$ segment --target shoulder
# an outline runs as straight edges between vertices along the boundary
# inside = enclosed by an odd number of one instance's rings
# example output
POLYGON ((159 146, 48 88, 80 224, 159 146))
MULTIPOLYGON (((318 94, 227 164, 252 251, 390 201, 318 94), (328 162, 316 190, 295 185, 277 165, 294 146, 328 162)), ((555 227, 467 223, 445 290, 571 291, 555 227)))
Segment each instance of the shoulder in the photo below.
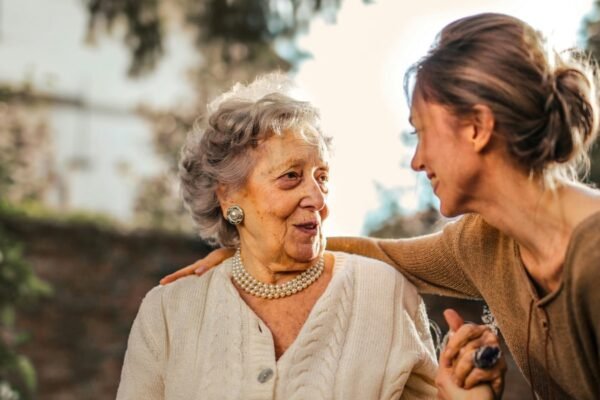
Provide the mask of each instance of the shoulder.
POLYGON ((497 240, 503 235, 498 229, 490 224, 479 214, 469 213, 471 214, 466 214, 451 224, 455 225, 455 227, 449 229, 456 231, 457 235, 465 239, 473 240, 476 242, 486 243, 490 240, 497 240))
POLYGON ((340 252, 333 253, 336 258, 336 268, 340 268, 353 275, 355 279, 355 286, 359 287, 362 295, 372 294, 384 302, 384 297, 389 297, 393 302, 400 303, 410 303, 410 309, 415 308, 420 298, 416 288, 404 275, 388 264, 378 260, 358 255, 340 252))
POLYGON ((355 273, 362 271, 368 271, 368 275, 378 279, 394 279, 397 277, 402 277, 402 275, 391 266, 381 261, 359 255, 342 252, 332 252, 335 258, 335 268, 351 271, 355 273))
POLYGON ((203 302, 210 287, 215 286, 225 286, 226 280, 226 274, 224 270, 228 267, 228 259, 221 264, 200 276, 193 275, 181 278, 176 281, 166 285, 160 285, 153 288, 144 297, 140 311, 147 310, 154 313, 158 311, 167 312, 171 309, 182 311, 191 306, 200 302, 203 302))
POLYGON ((496 260, 500 257, 509 256, 514 246, 514 240, 489 223, 479 214, 471 213, 463 216, 447 225, 444 229, 444 236, 446 236, 446 242, 454 252, 454 255, 468 265, 474 266, 477 270, 485 271, 479 267, 484 263, 488 263, 490 259, 496 260))
POLYGON ((585 220, 574 230, 565 261, 565 266, 568 271, 570 279, 578 286, 585 287, 590 286, 590 289, 596 290, 595 287, 600 279, 600 213, 596 213, 585 220))

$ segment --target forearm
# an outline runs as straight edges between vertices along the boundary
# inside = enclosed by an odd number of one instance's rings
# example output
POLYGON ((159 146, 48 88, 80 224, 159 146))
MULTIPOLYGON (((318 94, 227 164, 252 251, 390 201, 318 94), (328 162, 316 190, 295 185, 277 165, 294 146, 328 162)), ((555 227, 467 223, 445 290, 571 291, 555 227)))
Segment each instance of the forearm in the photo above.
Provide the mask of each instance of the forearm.
POLYGON ((464 298, 480 298, 479 294, 465 275, 451 250, 440 233, 435 235, 431 235, 408 239, 379 239, 363 237, 337 237, 329 238, 327 244, 328 250, 346 252, 380 260, 392 266, 407 277, 417 288, 422 293, 442 295, 464 298))
POLYGON ((398 267, 395 263, 380 247, 377 240, 369 237, 332 237, 327 239, 327 250, 336 251, 360 255, 370 258, 377 259, 388 264, 393 266, 398 269, 398 267))

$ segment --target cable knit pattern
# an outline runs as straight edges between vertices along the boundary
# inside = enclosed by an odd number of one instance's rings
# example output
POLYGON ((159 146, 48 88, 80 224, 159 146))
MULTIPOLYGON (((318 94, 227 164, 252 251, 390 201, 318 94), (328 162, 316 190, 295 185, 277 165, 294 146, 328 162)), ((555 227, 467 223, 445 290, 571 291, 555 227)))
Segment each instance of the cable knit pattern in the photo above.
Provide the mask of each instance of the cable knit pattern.
MULTIPOLYGON (((220 318, 205 318, 202 326, 200 340, 201 345, 197 356, 202 358, 203 365, 200 372, 203 377, 199 392, 209 399, 235 400, 241 398, 240 388, 238 383, 242 378, 242 328, 241 313, 235 309, 239 309, 239 304, 233 296, 224 296, 214 292, 209 292, 206 308, 220 318), (227 337, 228 341, 223 341, 222 337, 227 337)), ((217 276, 212 279, 219 281, 223 277, 217 276)))
MULTIPOLYGON (((334 271, 336 279, 331 282, 319 302, 319 307, 314 310, 309 317, 310 322, 307 322, 297 340, 297 345, 290 349, 292 361, 287 375, 287 379, 296 383, 288 388, 290 399, 332 398, 333 382, 343 346, 352 307, 351 300, 353 296, 354 277, 349 268, 341 271, 334 271), (320 365, 319 374, 313 374, 311 368, 315 363, 320 365)), ((338 265, 344 264, 341 259, 338 265)), ((344 257, 340 254, 338 258, 344 257)))
POLYGON ((422 302, 414 287, 392 268, 378 261, 336 252, 334 272, 328 287, 315 305, 296 339, 277 362, 272 335, 268 328, 244 302, 231 282, 231 259, 200 277, 187 277, 165 287, 154 288, 145 298, 132 328, 118 393, 117 400, 272 399, 336 399, 343 400, 362 399, 435 398, 436 393, 433 382, 436 366, 434 351, 422 302))

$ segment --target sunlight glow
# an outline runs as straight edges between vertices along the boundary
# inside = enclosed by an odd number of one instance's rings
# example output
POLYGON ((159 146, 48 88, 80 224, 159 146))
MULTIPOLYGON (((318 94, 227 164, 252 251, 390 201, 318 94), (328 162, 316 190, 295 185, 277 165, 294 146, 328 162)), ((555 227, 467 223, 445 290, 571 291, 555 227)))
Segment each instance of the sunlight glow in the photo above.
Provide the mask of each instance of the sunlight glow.
POLYGON ((393 0, 380 0, 368 5, 359 0, 346 0, 334 26, 320 21, 313 23, 310 33, 299 44, 314 55, 301 66, 295 78, 311 95, 313 101, 321 108, 324 128, 334 139, 335 152, 332 167, 332 195, 330 201, 331 214, 327 232, 332 235, 356 235, 362 233, 366 214, 378 210, 379 204, 374 182, 390 188, 405 188, 399 199, 400 208, 409 213, 420 207, 419 192, 429 190, 413 172, 408 169, 412 147, 402 143, 401 132, 408 130, 408 110, 402 88, 403 74, 407 67, 425 53, 436 34, 444 25, 460 17, 481 12, 503 12, 522 18, 549 36, 558 51, 576 45, 582 17, 593 7, 590 0, 571 1, 566 8, 563 1, 509 1, 475 0, 456 2, 440 0, 425 0, 417 2, 400 2, 393 0))

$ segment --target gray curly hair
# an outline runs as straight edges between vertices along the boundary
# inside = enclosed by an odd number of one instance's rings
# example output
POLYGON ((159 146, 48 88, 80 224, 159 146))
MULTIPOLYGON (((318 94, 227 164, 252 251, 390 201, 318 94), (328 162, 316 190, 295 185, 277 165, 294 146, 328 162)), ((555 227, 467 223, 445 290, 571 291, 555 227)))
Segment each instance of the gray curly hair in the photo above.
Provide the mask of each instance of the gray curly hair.
POLYGON ((319 125, 320 118, 318 110, 308 102, 295 100, 290 95, 294 88, 290 80, 281 74, 269 74, 256 79, 253 83, 246 85, 237 84, 230 90, 208 105, 208 114, 204 121, 204 126, 197 124, 190 133, 182 149, 179 167, 179 174, 182 196, 186 207, 190 212, 198 228, 199 235, 210 244, 226 247, 236 247, 240 244, 238 230, 223 218, 217 194, 218 186, 223 185, 230 190, 237 190, 243 187, 257 160, 257 149, 261 143, 274 135, 284 135, 290 132, 300 134, 308 143, 330 150, 331 138, 324 136, 319 125))

